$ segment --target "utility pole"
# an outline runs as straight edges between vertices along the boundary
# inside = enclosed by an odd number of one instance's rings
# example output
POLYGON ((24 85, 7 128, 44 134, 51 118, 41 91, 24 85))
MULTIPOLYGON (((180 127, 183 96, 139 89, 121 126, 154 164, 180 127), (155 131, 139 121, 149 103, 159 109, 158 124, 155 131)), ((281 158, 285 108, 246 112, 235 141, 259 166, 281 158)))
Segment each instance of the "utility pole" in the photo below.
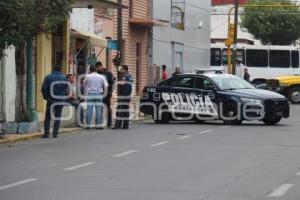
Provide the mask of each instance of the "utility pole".
POLYGON ((228 37, 226 41, 225 39, 225 44, 227 47, 227 58, 228 68, 228 72, 234 74, 231 69, 233 68, 232 66, 231 57, 232 52, 231 51, 231 46, 233 43, 233 49, 235 50, 233 54, 234 60, 234 73, 236 70, 235 66, 236 66, 236 59, 237 39, 237 35, 238 15, 238 9, 239 7, 248 8, 278 8, 276 9, 285 8, 300 8, 300 5, 274 5, 270 4, 262 5, 239 5, 239 2, 236 0, 236 4, 235 6, 230 8, 228 12, 228 37), (231 16, 232 12, 235 8, 235 22, 237 22, 233 25, 236 29, 236 33, 235 33, 233 38, 234 38, 232 43, 231 34, 231 16))
POLYGON ((236 75, 237 59, 237 42, 238 26, 238 12, 239 4, 239 0, 235 0, 235 8, 234 25, 234 33, 233 50, 233 63, 232 74, 236 75))

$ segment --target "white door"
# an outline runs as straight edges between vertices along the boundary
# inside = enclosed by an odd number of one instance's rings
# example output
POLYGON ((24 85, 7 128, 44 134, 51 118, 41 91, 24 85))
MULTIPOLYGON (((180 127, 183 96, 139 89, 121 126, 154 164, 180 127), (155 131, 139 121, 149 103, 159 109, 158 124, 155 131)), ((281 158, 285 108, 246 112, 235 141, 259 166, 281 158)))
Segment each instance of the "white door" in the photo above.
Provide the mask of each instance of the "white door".
POLYGON ((182 70, 183 67, 183 62, 182 57, 183 59, 182 52, 176 52, 175 55, 175 67, 179 66, 182 70))
POLYGON ((4 74, 3 63, 1 59, 0 60, 0 121, 4 121, 4 115, 3 108, 4 104, 3 106, 4 102, 4 89, 3 87, 4 83, 3 85, 4 74))

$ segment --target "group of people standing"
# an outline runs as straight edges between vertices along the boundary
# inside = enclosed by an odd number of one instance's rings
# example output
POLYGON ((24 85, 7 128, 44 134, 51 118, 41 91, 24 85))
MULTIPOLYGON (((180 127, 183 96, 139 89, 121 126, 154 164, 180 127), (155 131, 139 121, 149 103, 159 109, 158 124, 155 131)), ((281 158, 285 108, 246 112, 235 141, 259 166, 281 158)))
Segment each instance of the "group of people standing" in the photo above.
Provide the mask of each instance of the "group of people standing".
MULTIPOLYGON (((44 98, 47 102, 44 125, 44 133, 43 138, 49 138, 50 132, 50 127, 51 119, 54 119, 53 137, 57 139, 59 130, 63 107, 63 106, 70 105, 75 107, 76 113, 76 121, 78 126, 84 126, 88 129, 93 128, 92 119, 95 111, 95 128, 100 130, 104 128, 103 122, 103 118, 104 113, 107 113, 107 122, 106 126, 111 129, 112 125, 112 114, 111 101, 116 80, 113 75, 108 69, 104 68, 101 62, 97 62, 95 65, 90 67, 89 73, 81 79, 77 85, 73 74, 69 74, 66 76, 61 73, 61 66, 57 65, 54 68, 53 72, 47 76, 44 80, 41 91, 44 98), (83 102, 87 104, 86 118, 84 118, 83 102)), ((118 98, 118 102, 115 125, 113 129, 129 129, 129 110, 131 98, 133 79, 129 72, 128 65, 122 65, 118 78, 117 90, 118 98)))
MULTIPOLYGON (((168 78, 167 70, 167 66, 166 65, 162 65, 162 69, 161 76, 162 81, 167 80, 168 78)), ((175 72, 171 75, 174 76, 182 74, 181 68, 178 66, 175 67, 175 72)))

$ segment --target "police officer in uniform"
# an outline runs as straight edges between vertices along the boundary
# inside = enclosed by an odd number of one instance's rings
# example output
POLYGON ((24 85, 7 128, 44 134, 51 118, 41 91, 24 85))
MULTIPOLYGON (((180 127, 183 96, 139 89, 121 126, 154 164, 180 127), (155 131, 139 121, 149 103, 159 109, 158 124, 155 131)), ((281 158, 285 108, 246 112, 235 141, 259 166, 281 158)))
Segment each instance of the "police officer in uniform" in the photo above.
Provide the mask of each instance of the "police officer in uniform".
POLYGON ((122 65, 121 70, 121 78, 118 84, 118 104, 117 109, 115 127, 112 129, 129 129, 129 119, 130 115, 129 110, 131 98, 132 90, 133 79, 131 75, 129 74, 127 65, 122 65))

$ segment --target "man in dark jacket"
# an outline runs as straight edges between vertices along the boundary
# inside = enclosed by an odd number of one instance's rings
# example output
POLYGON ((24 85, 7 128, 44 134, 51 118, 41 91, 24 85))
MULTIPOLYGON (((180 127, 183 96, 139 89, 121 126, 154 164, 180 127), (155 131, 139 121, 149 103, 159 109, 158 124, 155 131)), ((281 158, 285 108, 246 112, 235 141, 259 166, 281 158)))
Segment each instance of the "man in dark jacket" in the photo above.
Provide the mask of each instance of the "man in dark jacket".
POLYGON ((52 116, 56 117, 55 118, 54 126, 53 131, 53 137, 56 138, 58 137, 58 133, 59 131, 61 114, 62 114, 63 105, 65 101, 68 97, 66 95, 66 91, 68 87, 67 79, 66 78, 61 72, 61 66, 57 64, 54 68, 53 72, 47 76, 46 77, 43 82, 41 91, 44 98, 47 102, 45 117, 44 126, 44 134, 41 138, 49 138, 50 130, 50 124, 52 116))
POLYGON ((131 75, 129 74, 128 67, 127 65, 123 65, 121 69, 121 79, 118 84, 118 103, 116 116, 116 120, 114 129, 121 129, 119 128, 125 129, 129 129, 129 121, 130 115, 129 110, 131 98, 132 90, 133 79, 131 75))
POLYGON ((109 129, 112 125, 112 117, 111 100, 113 92, 113 88, 115 81, 115 79, 113 75, 108 69, 104 68, 101 62, 97 62, 96 65, 95 65, 98 71, 98 73, 104 75, 109 85, 108 88, 107 95, 105 96, 103 101, 106 106, 107 112, 107 126, 109 129))
POLYGON ((244 80, 248 81, 249 83, 250 81, 250 75, 247 68, 244 68, 244 80))

